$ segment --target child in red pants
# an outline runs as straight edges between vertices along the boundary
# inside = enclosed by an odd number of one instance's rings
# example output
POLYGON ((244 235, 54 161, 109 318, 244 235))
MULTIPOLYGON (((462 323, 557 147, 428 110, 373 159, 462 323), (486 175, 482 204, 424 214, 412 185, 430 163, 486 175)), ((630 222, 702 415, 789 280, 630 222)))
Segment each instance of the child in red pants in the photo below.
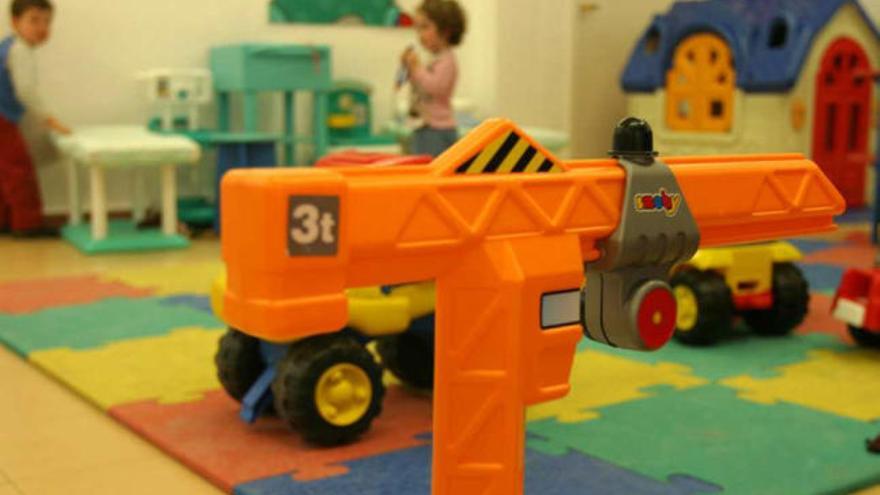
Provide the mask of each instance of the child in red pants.
POLYGON ((12 22, 15 34, 0 42, 0 231, 9 230, 15 235, 26 237, 57 236, 57 230, 46 225, 43 218, 39 186, 32 161, 18 125, 26 111, 32 114, 48 128, 57 132, 68 134, 70 130, 45 111, 38 91, 34 50, 49 39, 53 8, 49 0, 13 0, 11 7, 12 22))

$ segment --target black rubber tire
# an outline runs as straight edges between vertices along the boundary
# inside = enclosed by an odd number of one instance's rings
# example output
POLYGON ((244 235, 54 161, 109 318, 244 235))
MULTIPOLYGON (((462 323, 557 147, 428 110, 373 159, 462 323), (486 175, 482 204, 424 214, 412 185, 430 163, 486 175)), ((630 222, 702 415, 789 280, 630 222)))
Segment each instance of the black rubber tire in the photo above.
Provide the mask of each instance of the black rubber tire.
POLYGON ((385 390, 382 380, 382 369, 365 347, 350 336, 331 334, 306 338, 291 345, 286 355, 279 363, 276 377, 272 385, 275 409, 283 420, 292 428, 300 432, 306 441, 323 446, 333 446, 352 442, 369 429, 372 422, 380 413, 385 390), (359 367, 368 377, 372 388, 370 402, 365 412, 357 421, 345 426, 333 425, 321 415, 315 402, 315 390, 322 374, 331 367, 341 363, 348 363, 359 367))
POLYGON ((880 332, 872 332, 862 328, 855 327, 851 325, 848 325, 849 332, 855 342, 859 345, 871 348, 880 349, 880 332))
POLYGON ((434 344, 433 339, 410 332, 405 332, 395 335, 382 337, 377 340, 377 351, 382 360, 383 365, 392 373, 405 384, 416 388, 428 390, 433 389, 434 375, 434 344))
POLYGON ((707 346, 715 344, 720 338, 730 333, 733 315, 731 292, 724 279, 720 274, 712 271, 704 271, 693 269, 685 269, 672 277, 670 284, 674 291, 676 286, 683 285, 690 289, 696 298, 697 312, 697 321, 690 330, 686 331, 676 328, 674 335, 677 340, 685 344, 697 346, 707 346))
POLYGON ((253 384, 262 373, 265 367, 259 348, 259 340, 230 327, 220 340, 218 349, 215 355, 215 361, 218 379, 229 396, 240 402, 253 384))
POLYGON ((808 312, 809 300, 809 289, 807 281, 798 267, 792 263, 776 263, 773 268, 772 283, 773 305, 769 310, 752 310, 743 312, 743 317, 748 326, 757 334, 768 336, 783 336, 792 332, 803 320, 808 312))

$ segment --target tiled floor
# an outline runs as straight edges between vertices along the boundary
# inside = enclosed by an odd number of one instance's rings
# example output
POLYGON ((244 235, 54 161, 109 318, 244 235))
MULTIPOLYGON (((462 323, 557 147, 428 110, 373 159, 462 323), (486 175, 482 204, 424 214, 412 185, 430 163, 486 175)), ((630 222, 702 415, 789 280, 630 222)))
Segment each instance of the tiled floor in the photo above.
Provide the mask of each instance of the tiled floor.
MULTIPOLYGON (((0 347, 0 391, 3 397, 0 409, 0 495, 103 494, 220 494, 219 490, 110 418, 3 347, 0 347)), ((144 266, 160 263, 207 260, 220 256, 217 241, 196 242, 190 249, 149 254, 85 257, 68 245, 58 241, 21 241, 0 237, 1 280, 68 275, 98 270, 144 266)))
POLYGON ((62 276, 122 269, 131 270, 166 264, 178 265, 183 262, 202 262, 210 260, 219 260, 220 254, 219 242, 215 240, 198 240, 187 249, 144 253, 129 253, 88 256, 82 254, 66 242, 55 240, 22 240, 14 239, 0 235, 0 281, 62 276))
POLYGON ((217 489, 62 386, 56 383, 7 350, 0 347, 0 373, 5 405, 0 411, 0 494, 86 494, 218 494, 217 489))

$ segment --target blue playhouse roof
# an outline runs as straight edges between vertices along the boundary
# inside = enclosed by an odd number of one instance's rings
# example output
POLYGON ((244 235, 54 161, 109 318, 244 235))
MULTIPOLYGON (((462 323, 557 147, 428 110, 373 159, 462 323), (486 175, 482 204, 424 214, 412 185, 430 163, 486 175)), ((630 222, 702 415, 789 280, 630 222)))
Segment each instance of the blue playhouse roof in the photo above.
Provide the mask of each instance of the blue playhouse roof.
POLYGON ((665 74, 678 42, 692 33, 711 31, 725 38, 734 56, 737 76, 737 86, 746 91, 759 92, 775 92, 787 90, 794 86, 802 65, 810 50, 814 37, 841 7, 848 3, 853 3, 880 42, 880 32, 856 0, 705 0, 701 1, 679 1, 665 14, 657 15, 640 39, 629 60, 622 76, 622 87, 628 92, 650 92, 665 86, 665 74), (650 39, 655 49, 647 49, 650 39))

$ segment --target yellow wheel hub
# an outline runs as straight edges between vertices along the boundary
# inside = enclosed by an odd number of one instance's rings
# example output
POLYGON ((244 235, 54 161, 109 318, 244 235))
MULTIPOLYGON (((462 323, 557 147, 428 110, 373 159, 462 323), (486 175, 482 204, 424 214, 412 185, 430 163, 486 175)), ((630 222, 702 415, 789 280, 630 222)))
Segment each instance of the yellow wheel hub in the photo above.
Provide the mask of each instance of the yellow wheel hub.
POLYGON ((372 384, 366 372, 356 365, 349 363, 341 363, 328 368, 319 378, 315 391, 315 403, 320 414, 327 422, 336 426, 348 426, 358 421, 368 410, 372 396, 372 384))
POLYGON ((688 331, 692 330, 696 323, 698 318, 698 306, 696 297, 692 290, 684 285, 676 285, 673 290, 677 305, 677 309, 676 326, 679 331, 688 331))

